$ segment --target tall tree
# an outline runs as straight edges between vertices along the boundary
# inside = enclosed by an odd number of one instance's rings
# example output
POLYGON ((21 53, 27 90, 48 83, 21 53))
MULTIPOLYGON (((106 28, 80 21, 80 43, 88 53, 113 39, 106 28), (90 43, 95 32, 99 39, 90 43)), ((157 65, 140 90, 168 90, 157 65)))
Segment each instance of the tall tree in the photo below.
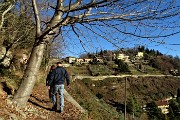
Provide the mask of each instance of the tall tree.
POLYGON ((138 104, 137 100, 134 95, 132 96, 130 96, 129 100, 128 98, 127 107, 129 109, 127 109, 129 113, 133 115, 133 119, 136 115, 136 117, 139 117, 142 111, 142 109, 140 105, 138 104))
POLYGON ((20 105, 25 105, 31 93, 36 80, 37 73, 39 69, 42 59, 45 46, 51 39, 60 34, 65 38, 71 38, 71 43, 76 42, 72 34, 76 35, 83 48, 86 49, 86 46, 92 46, 92 43, 98 43, 94 37, 91 39, 85 39, 87 38, 91 38, 91 36, 98 36, 112 44, 117 47, 125 42, 129 42, 129 43, 133 40, 127 38, 132 36, 134 40, 139 40, 139 38, 150 40, 149 42, 153 41, 158 44, 163 44, 163 41, 155 41, 155 38, 171 36, 180 32, 176 29, 178 26, 176 21, 179 14, 179 5, 178 1, 174 0, 167 0, 169 1, 160 0, 156 1, 152 0, 91 0, 56 0, 55 2, 51 0, 46 0, 45 3, 37 4, 37 0, 32 0, 32 5, 34 12, 34 16, 36 23, 36 32, 35 41, 26 71, 25 71, 22 82, 17 92, 14 97, 13 101, 20 105), (172 28, 175 30, 167 33, 168 28, 172 28), (46 22, 44 18, 45 13, 47 16, 46 22), (39 8, 41 8, 41 12, 39 8))

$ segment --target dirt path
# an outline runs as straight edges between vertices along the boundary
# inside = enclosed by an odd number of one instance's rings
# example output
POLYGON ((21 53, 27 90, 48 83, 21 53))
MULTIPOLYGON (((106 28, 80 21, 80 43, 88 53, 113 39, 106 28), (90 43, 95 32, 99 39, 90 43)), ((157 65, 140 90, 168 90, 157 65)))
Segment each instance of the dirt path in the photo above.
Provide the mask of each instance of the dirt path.
POLYGON ((43 83, 40 83, 40 84, 34 87, 33 92, 27 104, 26 108, 22 109, 16 108, 12 106, 7 104, 8 102, 6 98, 8 97, 6 93, 0 95, 1 104, 0 105, 1 112, 0 113, 0 119, 9 120, 11 119, 16 120, 38 120, 79 120, 81 115, 80 111, 73 105, 70 103, 65 99, 65 105, 64 112, 60 113, 53 111, 51 111, 52 105, 52 104, 49 99, 48 95, 48 91, 46 87, 43 83))

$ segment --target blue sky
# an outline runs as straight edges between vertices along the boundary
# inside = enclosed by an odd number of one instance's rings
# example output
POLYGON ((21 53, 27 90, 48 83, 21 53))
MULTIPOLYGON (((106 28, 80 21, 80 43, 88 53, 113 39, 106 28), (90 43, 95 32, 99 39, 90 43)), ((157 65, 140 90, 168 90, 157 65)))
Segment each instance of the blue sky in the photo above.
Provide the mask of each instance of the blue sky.
MULTIPOLYGON (((127 9, 121 9, 124 5, 126 8, 126 4, 122 5, 121 2, 122 7, 116 6, 112 6, 116 8, 102 9, 98 9, 98 11, 104 11, 106 12, 112 9, 112 13, 118 14, 118 15, 122 14, 126 14, 129 16, 123 17, 129 20, 117 19, 119 20, 101 21, 97 22, 97 21, 90 23, 75 23, 71 26, 67 26, 62 29, 63 33, 62 35, 65 41, 64 49, 65 51, 65 56, 73 56, 77 57, 81 54, 89 52, 94 52, 102 50, 117 50, 117 47, 122 48, 132 48, 138 45, 142 45, 150 49, 158 50, 162 53, 168 55, 176 56, 177 54, 180 58, 180 45, 174 45, 176 44, 180 44, 180 33, 173 36, 163 37, 159 37, 166 35, 175 33, 180 31, 180 24, 179 7, 180 2, 176 1, 176 3, 169 4, 169 0, 165 1, 148 1, 136 6, 135 4, 127 9), (169 18, 163 17, 170 14, 171 15, 175 13, 179 13, 178 15, 169 18), (140 18, 149 16, 151 17, 144 20, 140 18), (174 9, 173 5, 177 6, 177 10, 174 9), (138 12, 144 13, 146 14, 139 15, 138 12), (72 26, 76 32, 77 33, 73 32, 72 26), (141 19, 136 21, 136 17, 141 19), (150 38, 146 36, 154 36, 150 38), (149 10, 153 10, 150 13, 149 10), (135 14, 136 16, 131 15, 135 14)), ((90 18, 104 17, 102 13, 102 16, 91 16, 90 18)), ((130 4, 132 2, 126 2, 130 4)), ((110 16, 113 14, 107 14, 110 16)), ((97 10, 93 11, 96 12, 97 10)))
MULTIPOLYGON (((132 48, 138 45, 143 45, 148 48, 151 49, 158 50, 162 53, 166 55, 169 55, 176 56, 176 55, 180 57, 180 34, 177 34, 172 36, 164 38, 157 38, 158 41, 162 40, 163 42, 164 40, 164 44, 159 44, 151 42, 147 42, 147 40, 141 39, 139 39, 134 41, 133 38, 129 38, 129 41, 127 38, 127 42, 125 42, 119 45, 119 48, 132 48)), ((113 45, 100 37, 95 38, 92 34, 92 36, 90 35, 86 37, 94 40, 90 41, 92 43, 87 43, 85 47, 86 50, 85 51, 78 39, 75 35, 71 33, 71 35, 69 39, 66 41, 68 41, 66 45, 67 45, 64 50, 65 50, 64 55, 66 55, 62 57, 70 56, 74 56, 77 57, 81 54, 85 53, 90 52, 90 53, 102 50, 114 50, 119 49, 113 45)))
MULTIPOLYGON (((162 53, 166 55, 171 55, 175 57, 176 55, 180 57, 180 34, 173 36, 169 38, 167 38, 164 40, 168 42, 165 44, 156 45, 152 44, 147 45, 146 47, 150 49, 158 50, 162 53), (179 45, 176 45, 177 43, 179 45), (175 45, 173 45, 174 43, 175 45)), ((107 42, 103 41, 100 46, 99 44, 98 46, 94 45, 95 46, 97 47, 93 48, 95 47, 91 48, 87 48, 89 49, 86 51, 82 48, 82 45, 77 43, 76 45, 71 45, 73 46, 69 45, 64 49, 65 51, 65 56, 73 56, 77 57, 81 54, 88 52, 94 52, 102 50, 100 49, 107 50, 114 50, 119 49, 115 47, 111 44, 107 42)), ((130 43, 128 44, 120 46, 123 48, 132 48, 136 46, 137 45, 142 45, 140 44, 132 44, 130 43)))
MULTIPOLYGON (((164 54, 175 56, 176 56, 176 55, 180 57, 180 34, 178 34, 173 36, 172 36, 168 38, 166 38, 167 44, 161 45, 154 47, 155 50, 156 49, 163 53, 164 54), (176 44, 178 45, 175 45, 176 44)), ((153 50, 153 47, 151 47, 152 48, 153 50)))

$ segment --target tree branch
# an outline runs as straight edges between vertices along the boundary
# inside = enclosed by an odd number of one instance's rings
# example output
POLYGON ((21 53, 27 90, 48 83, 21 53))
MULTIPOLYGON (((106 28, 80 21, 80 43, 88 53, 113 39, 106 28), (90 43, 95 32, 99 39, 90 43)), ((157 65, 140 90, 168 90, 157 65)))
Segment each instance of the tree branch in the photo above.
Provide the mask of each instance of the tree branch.
POLYGON ((41 33, 40 22, 40 20, 37 6, 36 1, 37 0, 32 0, 32 4, 34 12, 36 23, 36 36, 39 37, 41 33))
POLYGON ((78 38, 81 44, 81 45, 86 52, 84 41, 83 43, 83 41, 80 37, 79 35, 75 30, 73 26, 71 26, 73 31, 78 38))
MULTIPOLYGON (((65 12, 73 10, 79 6, 81 4, 82 0, 76 0, 76 2, 70 5, 63 7, 63 11, 65 12), (70 9, 69 10, 69 8, 70 8, 70 9)), ((71 3, 71 0, 70 1, 71 3)))
POLYGON ((8 8, 2 13, 1 17, 0 30, 0 32, 4 23, 5 17, 4 19, 5 14, 7 14, 14 6, 14 2, 16 1, 13 0, 10 4, 8 8))

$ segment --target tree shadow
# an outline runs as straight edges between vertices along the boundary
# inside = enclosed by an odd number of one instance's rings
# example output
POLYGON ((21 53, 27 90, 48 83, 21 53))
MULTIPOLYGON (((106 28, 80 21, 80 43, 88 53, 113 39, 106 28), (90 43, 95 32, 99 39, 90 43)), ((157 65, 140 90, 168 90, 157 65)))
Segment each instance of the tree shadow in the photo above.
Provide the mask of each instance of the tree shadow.
MULTIPOLYGON (((45 106, 39 104, 35 102, 30 99, 27 101, 31 103, 34 105, 47 110, 52 111, 52 109, 47 107, 43 107, 45 106)), ((47 103, 51 101, 40 100, 42 99, 40 99, 35 97, 35 96, 32 95, 30 96, 39 102, 43 103, 47 103)))
POLYGON ((49 103, 51 101, 40 99, 32 95, 29 96, 40 102, 45 103, 49 103))
POLYGON ((121 103, 117 102, 113 100, 109 100, 108 104, 109 104, 116 108, 116 111, 121 112, 119 111, 125 112, 125 105, 121 103))
POLYGON ((34 105, 47 110, 51 111, 53 109, 45 107, 37 103, 32 101, 33 100, 28 100, 28 102, 32 103, 34 105))

